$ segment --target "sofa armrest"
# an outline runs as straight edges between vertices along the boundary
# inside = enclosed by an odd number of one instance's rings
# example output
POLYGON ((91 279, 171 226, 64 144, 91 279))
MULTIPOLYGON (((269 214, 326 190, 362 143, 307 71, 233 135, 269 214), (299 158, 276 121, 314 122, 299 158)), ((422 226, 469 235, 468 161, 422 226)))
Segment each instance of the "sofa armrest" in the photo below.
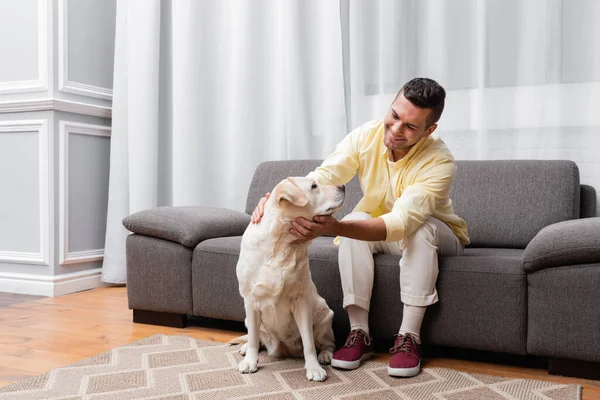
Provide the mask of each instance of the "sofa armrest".
POLYGON ((242 212, 220 208, 197 206, 181 206, 179 207, 160 207, 138 212, 124 218, 123 224, 129 231, 143 235, 167 240, 179 243, 186 247, 192 248, 202 241, 211 238, 242 235, 250 222, 250 216, 242 212))
POLYGON ((600 262, 600 218, 587 218, 560 222, 548 226, 540 230, 527 246, 524 252, 524 267, 526 272, 534 272, 541 269, 562 266, 600 262))

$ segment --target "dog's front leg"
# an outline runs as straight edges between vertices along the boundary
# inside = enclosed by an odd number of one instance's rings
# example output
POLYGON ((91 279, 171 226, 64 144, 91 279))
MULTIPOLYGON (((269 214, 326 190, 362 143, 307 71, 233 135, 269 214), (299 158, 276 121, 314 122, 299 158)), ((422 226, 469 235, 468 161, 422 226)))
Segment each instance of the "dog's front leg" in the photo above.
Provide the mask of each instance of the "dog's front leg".
POLYGON ((260 312, 246 302, 245 303, 246 318, 248 333, 248 340, 245 351, 245 357, 240 363, 238 367, 239 372, 244 373, 252 373, 257 371, 258 354, 260 342, 259 335, 261 319, 260 312))
POLYGON ((307 379, 315 381, 323 381, 326 379, 327 375, 326 371, 322 368, 318 360, 315 347, 313 328, 313 312, 312 308, 308 302, 304 300, 300 300, 294 309, 294 318, 299 329, 302 341, 305 361, 305 366, 307 373, 307 379))

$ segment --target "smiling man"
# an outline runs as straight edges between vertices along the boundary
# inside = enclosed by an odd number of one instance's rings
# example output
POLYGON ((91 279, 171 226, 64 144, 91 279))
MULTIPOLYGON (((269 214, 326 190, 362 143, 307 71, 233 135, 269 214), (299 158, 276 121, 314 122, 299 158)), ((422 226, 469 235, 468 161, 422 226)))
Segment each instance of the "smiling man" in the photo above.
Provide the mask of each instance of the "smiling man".
MULTIPOLYGON (((391 376, 406 377, 417 375, 421 366, 420 331, 426 307, 438 301, 436 282, 438 274, 438 255, 461 255, 465 244, 469 243, 466 223, 454 213, 449 195, 456 169, 454 158, 446 145, 434 132, 444 107, 445 91, 437 82, 426 78, 415 78, 404 85, 389 108, 384 120, 368 122, 347 135, 317 169, 308 175, 320 184, 345 184, 358 173, 363 196, 351 214, 339 221, 330 216, 318 216, 312 221, 298 219, 294 221, 292 231, 300 241, 307 241, 326 234, 338 236, 340 274, 344 296, 343 305, 348 313, 351 329, 344 346, 335 352, 331 366, 346 369, 355 369, 373 353, 368 321, 374 274, 373 253, 388 253, 401 255, 399 266, 401 300, 404 304, 401 325, 393 347, 388 372, 391 376)), ((259 204, 252 217, 253 222, 258 222, 263 212, 264 198, 259 204)), ((400 310, 387 310, 391 314, 400 310)))

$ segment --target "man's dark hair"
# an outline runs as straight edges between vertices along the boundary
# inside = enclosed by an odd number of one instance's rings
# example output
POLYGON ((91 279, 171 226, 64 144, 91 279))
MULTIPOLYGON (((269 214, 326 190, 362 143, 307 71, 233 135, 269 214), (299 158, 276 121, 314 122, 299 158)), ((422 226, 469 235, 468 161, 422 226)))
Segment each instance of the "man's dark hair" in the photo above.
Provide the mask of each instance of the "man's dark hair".
POLYGON ((428 78, 414 78, 406 83, 398 93, 396 99, 401 93, 414 105, 420 108, 426 108, 432 110, 427 120, 427 125, 426 129, 437 122, 441 116, 444 108, 446 93, 443 87, 439 85, 436 81, 428 78))

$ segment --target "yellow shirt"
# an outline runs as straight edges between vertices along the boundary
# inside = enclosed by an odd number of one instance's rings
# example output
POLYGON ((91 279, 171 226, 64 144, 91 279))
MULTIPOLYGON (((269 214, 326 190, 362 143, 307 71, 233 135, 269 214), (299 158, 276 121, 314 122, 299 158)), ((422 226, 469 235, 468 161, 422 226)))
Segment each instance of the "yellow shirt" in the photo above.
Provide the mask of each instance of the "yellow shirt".
POLYGON ((432 216, 446 223, 464 245, 469 243, 467 226, 464 220, 455 215, 449 195, 456 171, 455 161, 449 149, 437 134, 433 133, 413 146, 402 159, 394 163, 389 162, 388 150, 384 143, 385 126, 382 120, 368 122, 348 134, 337 146, 335 151, 325 159, 322 165, 307 175, 320 183, 327 184, 346 184, 358 173, 363 196, 354 209, 383 219, 386 226, 386 241, 398 241, 411 234, 425 221, 428 216, 432 216))

